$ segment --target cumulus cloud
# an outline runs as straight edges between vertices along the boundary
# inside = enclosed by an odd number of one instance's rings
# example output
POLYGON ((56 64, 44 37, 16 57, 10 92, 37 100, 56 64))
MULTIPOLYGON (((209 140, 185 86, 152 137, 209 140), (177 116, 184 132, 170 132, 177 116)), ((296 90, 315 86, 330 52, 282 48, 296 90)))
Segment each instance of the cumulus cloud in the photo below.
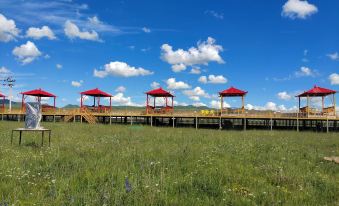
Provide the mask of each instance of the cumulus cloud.
POLYGON ((331 85, 339 85, 339 74, 335 73, 334 73, 330 75, 329 78, 331 85))
POLYGON ((146 27, 144 27, 142 28, 143 32, 148 33, 152 32, 150 31, 152 30, 146 27))
POLYGON ((93 30, 89 32, 90 31, 80 31, 79 27, 71 21, 67 20, 64 25, 64 31, 66 36, 71 39, 79 38, 81 39, 95 41, 100 41, 99 37, 97 32, 93 30))
POLYGON ((40 39, 44 37, 48 38, 48 39, 52 40, 56 39, 56 38, 53 31, 47 26, 44 26, 41 28, 30 27, 26 32, 26 37, 30 37, 34 39, 40 39))
POLYGON ((181 89, 187 89, 191 87, 190 85, 182 81, 176 81, 176 79, 174 78, 168 78, 170 79, 166 80, 167 88, 170 89, 176 90, 181 89))
POLYGON ((318 8, 315 5, 311 4, 306 0, 288 0, 283 6, 282 16, 288 17, 292 19, 298 18, 301 19, 305 19, 313 14, 317 13, 318 12, 318 8))
POLYGON ((3 74, 9 74, 12 72, 10 70, 3 66, 1 67, 0 68, 0 75, 3 74))
POLYGON ((125 92, 126 90, 127 89, 123 86, 118 86, 120 87, 117 87, 115 91, 121 93, 125 92))
POLYGON ((178 73, 176 72, 180 72, 186 70, 186 66, 183 64, 174 64, 176 65, 172 65, 172 71, 178 73))
POLYGON ((111 98, 112 102, 113 105, 122 106, 142 106, 142 105, 132 102, 132 101, 131 97, 125 97, 123 93, 121 92, 120 92, 116 94, 111 98))
POLYGON ((5 16, 0 13, 0 41, 4 42, 8 42, 15 39, 19 35, 20 31, 16 26, 15 21, 11 19, 7 19, 5 16))
POLYGON ((81 87, 84 81, 82 80, 78 81, 72 81, 71 84, 73 87, 81 87))
POLYGON ((188 90, 184 90, 183 93, 185 95, 189 98, 194 101, 200 101, 200 97, 209 98, 210 98, 210 95, 204 90, 200 87, 195 87, 194 89, 188 90))
POLYGON ((30 63, 40 56, 42 54, 32 41, 27 41, 26 44, 22 44, 22 45, 13 49, 12 54, 16 56, 21 63, 25 65, 26 64, 30 63))
POLYGON ((202 65, 208 65, 209 62, 216 62, 220 64, 224 63, 224 61, 221 57, 220 54, 223 50, 222 46, 215 44, 215 39, 208 37, 207 41, 199 42, 197 43, 197 47, 190 47, 187 51, 182 49, 174 50, 172 46, 168 44, 163 44, 161 47, 161 59, 166 62, 172 65, 172 71, 179 72, 185 70, 187 66, 202 65))
POLYGON ((201 76, 198 80, 200 82, 206 84, 208 83, 213 84, 222 84, 227 83, 227 79, 221 75, 210 75, 207 77, 205 76, 201 76))
POLYGON ((192 74, 201 74, 201 71, 199 67, 193 67, 190 72, 192 74))
POLYGON ((64 67, 60 64, 56 64, 56 68, 58 69, 62 69, 64 67))
POLYGON ((244 107, 248 110, 252 110, 265 111, 287 111, 287 108, 283 105, 277 105, 276 103, 272 102, 268 102, 263 106, 257 106, 250 104, 248 104, 244 107))
POLYGON ((156 88, 160 87, 160 84, 159 83, 154 81, 155 82, 153 82, 150 84, 151 88, 155 89, 156 88))
POLYGON ((335 53, 327 54, 327 55, 331 60, 338 61, 339 60, 339 56, 338 52, 333 52, 335 53))
POLYGON ((287 100, 286 101, 291 99, 293 97, 285 91, 282 92, 279 92, 277 95, 279 99, 283 100, 287 100))
POLYGON ((309 68, 310 67, 305 67, 303 66, 299 69, 301 70, 296 71, 295 74, 296 78, 297 77, 312 76, 313 77, 317 75, 317 72, 316 71, 309 68))
POLYGON ((131 66, 124 62, 115 61, 105 65, 103 70, 100 70, 94 69, 94 76, 96 77, 103 78, 109 75, 113 76, 124 77, 142 76, 151 75, 153 74, 153 72, 140 67, 138 68, 131 66))
MULTIPOLYGON (((220 101, 212 100, 210 103, 211 108, 218 109, 220 109, 221 105, 220 101)), ((226 108, 230 108, 231 107, 229 103, 228 105, 228 103, 224 101, 223 103, 223 107, 226 108)))

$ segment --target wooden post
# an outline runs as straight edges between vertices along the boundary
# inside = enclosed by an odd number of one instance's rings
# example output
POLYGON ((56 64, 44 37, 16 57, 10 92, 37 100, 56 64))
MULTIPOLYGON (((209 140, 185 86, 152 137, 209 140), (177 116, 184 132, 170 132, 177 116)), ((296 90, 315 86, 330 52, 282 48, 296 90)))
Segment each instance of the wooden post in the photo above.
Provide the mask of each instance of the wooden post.
POLYGON ((153 125, 153 116, 151 116, 151 128, 153 125))
POLYGON ((244 131, 246 131, 247 127, 247 119, 246 118, 242 119, 244 120, 244 131))
POLYGON ((172 123, 174 125, 172 125, 174 129, 175 125, 175 120, 174 115, 172 118, 172 123))
POLYGON ((219 130, 223 129, 222 128, 222 121, 221 123, 222 120, 220 115, 219 120, 219 130))
POLYGON ((196 126, 195 124, 196 127, 196 131, 198 128, 198 117, 196 115, 196 122, 195 120, 196 126))
POLYGON ((270 122, 270 129, 272 132, 273 128, 273 121, 271 117, 270 122))
POLYGON ((111 126, 112 123, 112 118, 110 114, 109 119, 110 117, 109 122, 111 126))
POLYGON ((299 110, 297 113, 297 132, 299 132, 299 110))
POLYGON ((130 124, 133 125, 133 118, 134 117, 130 116, 131 119, 130 124))
POLYGON ((329 132, 329 124, 328 115, 326 121, 326 126, 327 130, 326 130, 328 134, 329 132))

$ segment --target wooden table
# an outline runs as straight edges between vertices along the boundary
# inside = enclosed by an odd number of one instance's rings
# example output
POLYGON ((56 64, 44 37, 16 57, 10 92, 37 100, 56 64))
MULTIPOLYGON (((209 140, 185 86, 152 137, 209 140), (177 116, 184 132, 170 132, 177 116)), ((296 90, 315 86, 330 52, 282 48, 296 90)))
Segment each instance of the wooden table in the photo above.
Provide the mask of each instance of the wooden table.
POLYGON ((51 130, 49 129, 32 129, 20 128, 16 128, 18 129, 13 129, 11 135, 11 145, 13 141, 13 136, 14 132, 19 132, 19 145, 21 145, 22 137, 22 133, 25 132, 41 132, 42 138, 41 142, 41 146, 43 146, 44 140, 44 133, 47 132, 48 132, 49 144, 50 147, 51 137, 51 130))

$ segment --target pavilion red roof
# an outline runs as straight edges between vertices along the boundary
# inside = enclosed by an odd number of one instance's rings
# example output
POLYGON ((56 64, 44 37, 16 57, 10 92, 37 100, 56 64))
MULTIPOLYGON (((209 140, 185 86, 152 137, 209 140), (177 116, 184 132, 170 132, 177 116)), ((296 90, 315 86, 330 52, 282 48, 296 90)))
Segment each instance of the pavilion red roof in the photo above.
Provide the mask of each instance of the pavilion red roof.
POLYGON ((97 88, 94 89, 81 92, 82 95, 84 95, 96 97, 112 97, 112 95, 101 90, 97 88))
POLYGON ((160 86, 160 88, 152 90, 151 90, 145 93, 147 94, 154 97, 173 97, 175 96, 170 93, 170 92, 163 90, 160 86))
POLYGON ((56 97, 55 95, 43 90, 40 88, 38 89, 32 90, 24 92, 21 92, 21 94, 29 96, 44 97, 56 97))
POLYGON ((298 95, 297 97, 301 97, 314 96, 326 96, 331 94, 335 94, 336 92, 336 91, 320 87, 319 87, 315 85, 313 88, 298 95))
POLYGON ((4 97, 6 96, 0 93, 0 97, 4 97))
POLYGON ((232 87, 229 88, 223 91, 219 92, 219 95, 222 96, 243 96, 247 94, 249 92, 241 90, 236 88, 232 86, 232 87))

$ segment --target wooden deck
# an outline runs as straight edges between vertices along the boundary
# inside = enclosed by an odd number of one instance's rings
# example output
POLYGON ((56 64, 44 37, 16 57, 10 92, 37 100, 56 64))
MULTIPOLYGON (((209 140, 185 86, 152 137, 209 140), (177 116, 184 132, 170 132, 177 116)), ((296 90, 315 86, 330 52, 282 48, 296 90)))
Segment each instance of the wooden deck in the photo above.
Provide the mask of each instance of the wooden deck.
MULTIPOLYGON (((339 117, 315 115, 307 117, 304 115, 296 113, 286 113, 266 112, 239 114, 224 114, 220 116, 216 113, 208 115, 192 111, 185 111, 175 112, 172 114, 150 114, 146 115, 143 111, 136 111, 124 110, 101 113, 86 112, 82 112, 78 109, 58 109, 54 111, 43 112, 43 116, 42 121, 51 122, 75 122, 95 124, 97 123, 106 124, 126 124, 133 125, 140 124, 154 126, 186 127, 201 128, 230 129, 246 130, 247 129, 266 129, 270 130, 277 129, 285 129, 298 131, 302 130, 321 131, 331 132, 330 131, 339 131, 339 117)), ((0 112, 0 120, 7 121, 24 121, 25 117, 24 111, 14 110, 11 112, 0 112)))

